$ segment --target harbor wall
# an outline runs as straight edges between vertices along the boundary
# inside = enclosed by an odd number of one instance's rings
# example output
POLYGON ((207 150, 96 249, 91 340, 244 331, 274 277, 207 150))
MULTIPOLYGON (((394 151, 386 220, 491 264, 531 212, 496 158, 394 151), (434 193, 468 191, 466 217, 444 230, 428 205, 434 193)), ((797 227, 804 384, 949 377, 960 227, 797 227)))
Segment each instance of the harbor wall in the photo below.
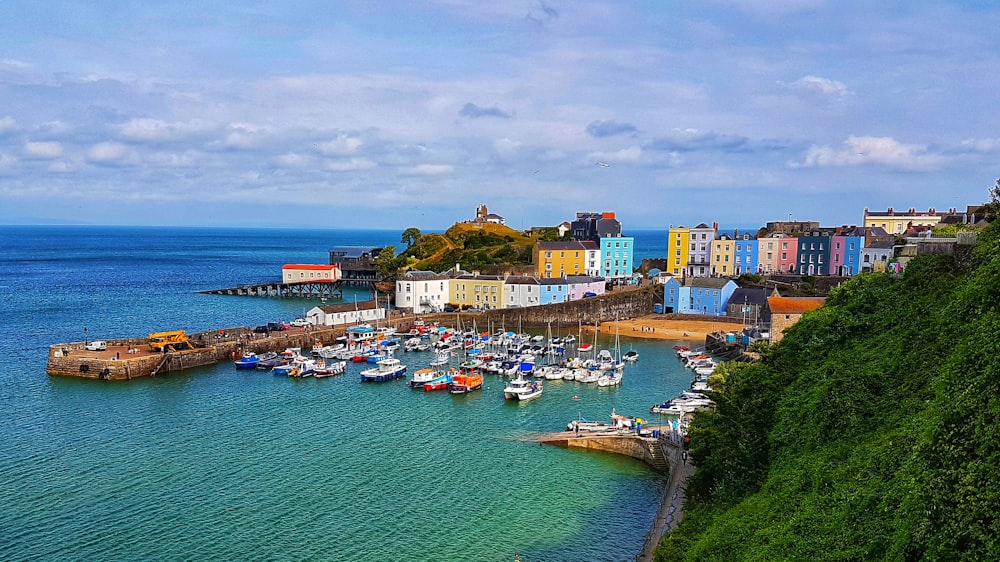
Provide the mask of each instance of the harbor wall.
POLYGON ((606 436, 598 435, 574 435, 558 436, 542 439, 542 443, 570 448, 575 448, 601 451, 630 457, 645 463, 658 472, 666 474, 670 471, 670 463, 669 458, 665 453, 660 439, 643 437, 636 435, 619 435, 606 436))

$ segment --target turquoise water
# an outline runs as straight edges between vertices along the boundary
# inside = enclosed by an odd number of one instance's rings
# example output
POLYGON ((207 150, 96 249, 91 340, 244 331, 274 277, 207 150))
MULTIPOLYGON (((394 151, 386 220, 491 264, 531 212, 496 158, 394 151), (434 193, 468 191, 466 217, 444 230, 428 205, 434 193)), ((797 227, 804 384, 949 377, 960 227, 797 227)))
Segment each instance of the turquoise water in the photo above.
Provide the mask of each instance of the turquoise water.
MULTIPOLYGON (((649 406, 678 393, 691 380, 666 343, 622 340, 622 347, 640 351, 639 363, 627 367, 623 387, 612 389, 548 380, 544 396, 528 403, 504 402, 500 379, 489 375, 483 391, 464 396, 413 391, 402 383, 360 384, 354 364, 346 375, 322 380, 283 378, 222 364, 154 378, 115 383, 48 377, 44 372, 47 347, 52 343, 140 335, 158 329, 202 330, 298 317, 316 302, 202 295, 194 291, 278 278, 282 262, 326 262, 326 250, 333 245, 397 243, 398 232, 106 228, 88 227, 0 227, 7 243, 0 258, 4 321, 0 327, 0 396, 4 414, 0 420, 0 558, 15 560, 512 560, 516 550, 523 560, 631 560, 638 552, 653 518, 663 481, 641 463, 617 456, 540 446, 529 439, 540 432, 560 431, 575 417, 606 420, 611 410, 645 416, 649 406)), ((412 372, 430 360, 425 354, 399 353, 412 372)))

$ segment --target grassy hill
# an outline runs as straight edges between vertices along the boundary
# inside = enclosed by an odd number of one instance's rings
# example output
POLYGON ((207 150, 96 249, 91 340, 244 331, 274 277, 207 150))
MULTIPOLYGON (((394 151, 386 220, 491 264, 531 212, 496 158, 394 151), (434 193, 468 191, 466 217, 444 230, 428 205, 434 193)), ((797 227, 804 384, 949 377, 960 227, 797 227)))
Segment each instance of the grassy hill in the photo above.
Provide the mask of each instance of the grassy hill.
POLYGON ((501 270, 510 265, 530 264, 532 258, 531 251, 538 238, 512 229, 504 225, 492 224, 484 224, 456 223, 443 234, 429 234, 421 236, 415 243, 404 251, 403 255, 411 258, 410 269, 421 270, 442 271, 452 267, 457 263, 464 269, 469 271, 476 270, 488 273, 493 269, 501 270))
POLYGON ((729 367, 720 378, 716 413, 698 415, 691 430, 691 457, 699 468, 687 487, 690 498, 682 524, 659 544, 656 560, 1000 560, 1000 521, 995 515, 1000 502, 1000 228, 996 224, 980 235, 980 245, 967 257, 922 256, 909 263, 903 277, 864 274, 833 290, 824 307, 808 314, 788 331, 782 342, 765 351, 760 364, 729 367))

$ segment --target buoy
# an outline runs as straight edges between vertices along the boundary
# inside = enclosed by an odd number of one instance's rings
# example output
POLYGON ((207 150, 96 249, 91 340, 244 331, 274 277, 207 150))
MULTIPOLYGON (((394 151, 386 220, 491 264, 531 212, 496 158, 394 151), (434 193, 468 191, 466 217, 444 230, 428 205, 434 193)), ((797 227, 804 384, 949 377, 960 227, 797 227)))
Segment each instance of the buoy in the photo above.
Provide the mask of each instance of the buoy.
POLYGON ((574 400, 578 400, 580 398, 576 395, 574 395, 573 398, 574 400))

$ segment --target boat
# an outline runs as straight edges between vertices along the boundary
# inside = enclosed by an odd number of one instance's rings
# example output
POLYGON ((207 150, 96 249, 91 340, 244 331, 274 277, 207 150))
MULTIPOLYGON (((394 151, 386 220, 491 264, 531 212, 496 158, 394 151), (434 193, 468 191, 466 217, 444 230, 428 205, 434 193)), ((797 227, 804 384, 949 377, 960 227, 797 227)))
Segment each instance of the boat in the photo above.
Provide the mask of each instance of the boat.
POLYGON ((577 350, 578 352, 582 353, 586 353, 592 351, 594 347, 592 344, 584 342, 580 344, 577 350))
POLYGON ((452 381, 448 386, 449 392, 453 394, 461 394, 470 392, 481 389, 484 381, 483 376, 473 371, 462 373, 454 376, 452 381))
POLYGON ((312 376, 315 374, 315 370, 317 363, 315 360, 306 358, 301 356, 292 360, 289 364, 291 370, 286 374, 291 377, 296 377, 300 378, 312 376))
POLYGON ((637 361, 639 353, 633 350, 631 350, 622 355, 622 360, 626 362, 633 362, 637 361))
POLYGON ((451 356, 450 351, 437 351, 434 361, 429 362, 430 367, 440 367, 446 365, 450 362, 451 356))
POLYGON ((423 388, 428 383, 440 377, 443 373, 432 368, 423 368, 417 370, 413 375, 412 379, 409 381, 409 385, 413 388, 423 388))
POLYGON ((261 370, 271 370, 276 366, 287 363, 287 360, 281 357, 275 352, 267 352, 257 357, 258 361, 255 366, 256 369, 261 370))
POLYGON ((315 378, 323 378, 343 374, 346 370, 346 361, 341 360, 339 361, 317 361, 314 373, 315 378))
POLYGON ((509 383, 504 389, 504 396, 505 400, 512 400, 527 401, 539 397, 543 392, 543 384, 539 381, 531 381, 520 376, 518 376, 509 383))
POLYGON ((446 389, 452 381, 454 376, 455 370, 453 369, 447 373, 442 373, 436 378, 424 384, 423 387, 425 391, 441 390, 446 389))
POLYGON ((376 367, 361 371, 360 377, 362 382, 383 382, 400 378, 406 373, 406 367, 397 359, 391 357, 380 360, 376 363, 376 367))
POLYGON ((254 352, 248 352, 243 354, 241 358, 235 361, 235 365, 236 369, 251 369, 256 367, 260 359, 254 352))
POLYGON ((599 387, 604 387, 620 385, 622 381, 623 375, 621 371, 613 369, 606 371, 598 377, 597 381, 596 381, 599 387))

